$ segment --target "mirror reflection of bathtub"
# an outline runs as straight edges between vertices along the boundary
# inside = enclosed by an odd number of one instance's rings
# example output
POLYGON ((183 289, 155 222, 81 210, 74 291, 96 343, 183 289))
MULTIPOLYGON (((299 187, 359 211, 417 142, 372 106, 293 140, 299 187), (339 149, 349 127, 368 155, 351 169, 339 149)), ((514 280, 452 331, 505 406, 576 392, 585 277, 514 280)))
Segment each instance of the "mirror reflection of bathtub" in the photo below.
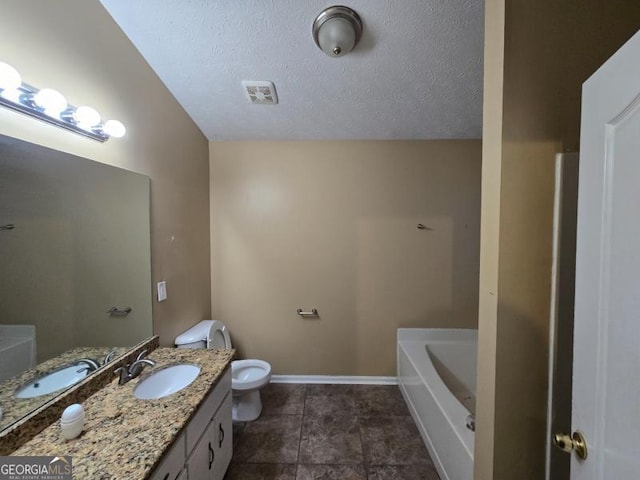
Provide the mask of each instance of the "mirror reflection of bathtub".
POLYGON ((37 363, 36 347, 35 340, 35 325, 8 325, 0 324, 0 383, 18 375, 28 369, 35 367, 37 363))
POLYGON ((0 277, 0 406, 5 411, 0 420, 0 433, 12 423, 69 387, 65 385, 45 394, 19 399, 15 394, 17 388, 28 384, 42 377, 59 383, 63 377, 47 375, 84 357, 95 360, 101 367, 107 354, 119 345, 118 354, 152 335, 150 251, 150 181, 146 176, 12 138, 0 135, 0 257, 3 273, 0 277), (113 306, 119 312, 109 313, 113 306))

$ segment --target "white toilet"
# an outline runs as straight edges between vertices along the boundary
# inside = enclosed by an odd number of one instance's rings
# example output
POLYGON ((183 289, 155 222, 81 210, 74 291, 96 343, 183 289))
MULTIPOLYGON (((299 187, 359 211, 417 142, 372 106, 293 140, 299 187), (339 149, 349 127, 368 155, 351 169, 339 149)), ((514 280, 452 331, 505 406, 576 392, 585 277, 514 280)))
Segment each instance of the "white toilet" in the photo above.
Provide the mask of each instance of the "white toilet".
MULTIPOLYGON (((254 359, 232 361, 232 378, 233 410, 232 417, 234 421, 251 421, 256 419, 260 416, 262 409, 262 404, 259 390, 270 382, 271 374, 271 365, 265 361, 254 359)), ((221 322, 216 320, 203 320, 177 337, 174 344, 179 348, 207 348, 228 349, 232 348, 230 337, 225 325, 221 322)))

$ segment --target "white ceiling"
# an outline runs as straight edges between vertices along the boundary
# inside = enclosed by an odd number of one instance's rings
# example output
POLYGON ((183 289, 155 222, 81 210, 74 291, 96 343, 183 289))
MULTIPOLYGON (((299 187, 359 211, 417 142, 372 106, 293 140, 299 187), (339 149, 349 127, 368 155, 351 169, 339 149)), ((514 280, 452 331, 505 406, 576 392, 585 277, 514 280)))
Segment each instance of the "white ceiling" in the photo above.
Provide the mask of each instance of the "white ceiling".
POLYGON ((364 24, 363 38, 354 51, 342 58, 330 58, 317 48, 311 36, 311 26, 318 13, 335 3, 306 0, 148 0, 101 0, 105 7, 199 127, 210 140, 385 139, 430 139, 481 138, 482 104, 483 0, 351 0, 345 4, 358 12, 364 24), (267 80, 275 82, 279 105, 252 105, 245 96, 241 80, 267 80))

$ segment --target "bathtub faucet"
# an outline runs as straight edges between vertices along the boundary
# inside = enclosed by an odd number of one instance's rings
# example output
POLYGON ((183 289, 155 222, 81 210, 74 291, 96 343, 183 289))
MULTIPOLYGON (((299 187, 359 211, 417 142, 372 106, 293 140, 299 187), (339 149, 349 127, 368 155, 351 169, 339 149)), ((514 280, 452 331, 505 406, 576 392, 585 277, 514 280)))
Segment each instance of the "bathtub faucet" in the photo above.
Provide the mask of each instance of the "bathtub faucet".
POLYGON ((473 432, 475 432, 475 415, 471 414, 466 417, 466 427, 473 432))

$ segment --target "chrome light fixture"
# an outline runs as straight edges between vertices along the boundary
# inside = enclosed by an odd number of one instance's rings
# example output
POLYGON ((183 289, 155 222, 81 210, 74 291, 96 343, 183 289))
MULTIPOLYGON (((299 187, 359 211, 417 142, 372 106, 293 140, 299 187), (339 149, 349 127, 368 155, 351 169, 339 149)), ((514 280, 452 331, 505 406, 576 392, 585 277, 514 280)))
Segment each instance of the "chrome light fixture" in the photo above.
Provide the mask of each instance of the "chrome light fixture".
POLYGON ((64 96, 58 91, 47 88, 39 89, 24 83, 18 71, 8 64, 0 62, 0 105, 19 112, 101 142, 105 142, 111 137, 118 138, 124 136, 126 130, 123 124, 116 120, 109 120, 103 123, 98 112, 93 108, 86 106, 75 107, 68 104, 64 96))
POLYGON ((312 32, 314 40, 320 49, 328 55, 332 57, 336 57, 343 56, 351 51, 357 44, 361 38, 363 29, 362 22, 358 14, 353 10, 344 6, 332 6, 322 11, 316 18, 313 24, 312 32))

